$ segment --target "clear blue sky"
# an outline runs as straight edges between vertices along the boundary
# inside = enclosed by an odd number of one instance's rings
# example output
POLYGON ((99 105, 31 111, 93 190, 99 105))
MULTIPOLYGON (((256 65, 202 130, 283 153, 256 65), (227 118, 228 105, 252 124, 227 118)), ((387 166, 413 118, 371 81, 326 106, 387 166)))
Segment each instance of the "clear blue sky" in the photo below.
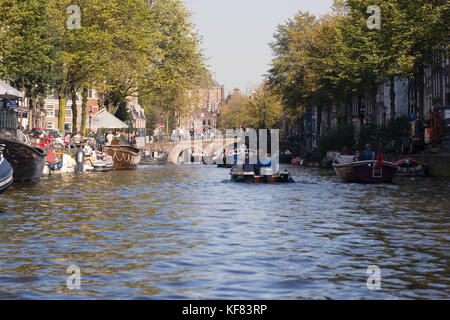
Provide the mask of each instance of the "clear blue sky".
POLYGON ((272 56, 269 44, 273 39, 273 35, 278 24, 284 23, 287 19, 293 17, 299 10, 306 11, 318 15, 329 11, 334 0, 202 0, 184 0, 185 5, 193 12, 192 22, 196 25, 196 29, 203 38, 203 48, 212 72, 215 73, 218 82, 225 85, 226 94, 236 87, 245 92, 263 82, 263 75, 267 72, 272 56))

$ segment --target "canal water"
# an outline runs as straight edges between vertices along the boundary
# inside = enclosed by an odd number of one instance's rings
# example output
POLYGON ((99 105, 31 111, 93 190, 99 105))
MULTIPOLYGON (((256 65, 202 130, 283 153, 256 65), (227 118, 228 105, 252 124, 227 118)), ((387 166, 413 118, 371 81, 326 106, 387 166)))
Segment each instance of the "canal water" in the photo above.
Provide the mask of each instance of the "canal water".
POLYGON ((341 184, 331 171, 293 167, 289 167, 296 182, 292 184, 265 185, 236 184, 229 181, 229 170, 208 166, 141 166, 138 170, 49 177, 33 185, 14 185, 0 199, 0 299, 80 299, 385 299, 450 299, 450 180, 404 179, 388 185, 341 184), (80 268, 80 290, 67 288, 67 268, 72 265, 80 268), (380 271, 380 289, 370 290, 367 285, 368 278, 367 267, 377 265, 380 271))

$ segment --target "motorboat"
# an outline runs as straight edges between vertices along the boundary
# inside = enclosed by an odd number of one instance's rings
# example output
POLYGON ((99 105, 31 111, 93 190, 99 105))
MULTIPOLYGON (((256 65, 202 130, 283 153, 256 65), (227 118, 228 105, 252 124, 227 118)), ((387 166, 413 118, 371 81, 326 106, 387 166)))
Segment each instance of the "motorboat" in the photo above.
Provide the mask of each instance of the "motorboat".
POLYGON ((6 158, 4 158, 2 153, 0 151, 0 194, 1 194, 6 191, 13 182, 13 170, 6 158))
POLYGON ((114 140, 111 145, 105 145, 101 147, 101 150, 110 156, 111 156, 114 163, 113 170, 125 170, 136 169, 141 160, 141 154, 139 149, 128 145, 120 144, 120 141, 114 140))
POLYGON ((63 165, 63 159, 58 156, 57 156, 55 151, 52 147, 48 149, 48 154, 47 154, 42 176, 50 176, 53 172, 61 169, 63 165))
POLYGON ((428 172, 428 167, 424 164, 418 161, 408 157, 397 161, 395 162, 399 167, 396 173, 397 176, 426 176, 428 172))
POLYGON ((262 156, 262 158, 257 157, 257 152, 253 150, 241 150, 239 154, 235 154, 240 158, 235 158, 235 163, 230 171, 231 179, 234 182, 259 183, 287 183, 294 182, 289 171, 285 170, 280 171, 278 162, 273 160, 277 158, 277 155, 271 158, 269 154, 262 156), (256 160, 253 164, 252 161, 256 160))
POLYGON ((112 170, 114 166, 114 161, 111 159, 104 160, 98 159, 93 164, 93 170, 96 172, 104 172, 112 170))
POLYGON ((368 183, 386 183, 392 181, 399 167, 396 163, 376 160, 356 161, 354 156, 345 156, 339 155, 336 156, 332 165, 337 176, 344 182, 351 183, 349 182, 368 183))
POLYGON ((259 168, 255 170, 255 165, 249 165, 246 164, 242 165, 237 165, 232 168, 230 172, 232 182, 258 183, 289 183, 294 182, 289 171, 285 170, 277 172, 273 172, 272 168, 259 168))
POLYGON ((0 139, 0 144, 4 146, 3 154, 12 167, 14 172, 14 181, 31 181, 40 179, 46 162, 47 150, 39 147, 33 147, 16 140, 1 136, 0 139))
POLYGON ((287 149, 281 152, 280 151, 279 158, 279 163, 287 164, 291 163, 291 161, 294 157, 291 151, 287 149))
POLYGON ((12 110, 3 110, 0 113, 0 144, 3 145, 3 155, 12 167, 14 174, 13 181, 33 181, 41 178, 45 163, 46 162, 47 150, 40 147, 35 147, 27 143, 26 136, 18 128, 17 114, 12 110))

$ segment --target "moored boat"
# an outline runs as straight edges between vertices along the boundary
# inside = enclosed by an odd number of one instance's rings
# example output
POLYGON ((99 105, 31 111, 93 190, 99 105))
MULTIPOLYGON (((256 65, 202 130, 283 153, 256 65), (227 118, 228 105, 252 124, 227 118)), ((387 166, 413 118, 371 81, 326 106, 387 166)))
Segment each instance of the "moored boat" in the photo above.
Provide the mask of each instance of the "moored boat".
POLYGON ((104 172, 112 170, 114 167, 114 161, 111 159, 103 160, 97 159, 93 164, 93 170, 96 172, 104 172))
POLYGON ((124 170, 137 169, 138 164, 140 163, 141 157, 140 150, 134 147, 126 145, 115 144, 102 147, 102 151, 111 156, 114 163, 113 170, 124 170))
POLYGON ((301 157, 298 163, 299 166, 310 167, 320 167, 320 162, 318 158, 313 154, 311 153, 307 153, 305 156, 301 157))
POLYGON ((395 162, 399 167, 396 173, 397 176, 426 176, 427 174, 427 169, 428 169, 426 165, 418 161, 411 158, 405 158, 395 162))
POLYGON ((288 164, 292 162, 290 161, 294 158, 292 152, 291 154, 290 150, 283 150, 279 155, 279 163, 284 164, 288 164))
POLYGON ((392 181, 399 167, 397 164, 391 162, 374 160, 362 161, 352 161, 353 157, 351 156, 337 156, 334 161, 333 167, 337 176, 344 182, 373 183, 384 183, 392 181))
POLYGON ((1 194, 6 191, 13 182, 13 170, 11 166, 8 161, 4 158, 2 153, 0 151, 0 194, 1 194))
POLYGON ((39 147, 33 147, 12 139, 4 137, 0 137, 0 144, 4 145, 4 156, 8 161, 12 167, 14 172, 14 181, 31 181, 39 179, 42 174, 46 160, 47 150, 39 147))

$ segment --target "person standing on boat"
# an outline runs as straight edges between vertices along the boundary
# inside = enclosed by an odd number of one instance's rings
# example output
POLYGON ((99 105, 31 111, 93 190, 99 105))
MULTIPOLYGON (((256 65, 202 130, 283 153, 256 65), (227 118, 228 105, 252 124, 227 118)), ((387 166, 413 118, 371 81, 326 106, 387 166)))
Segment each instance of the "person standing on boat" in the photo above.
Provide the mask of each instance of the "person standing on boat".
POLYGON ((113 136, 112 131, 109 131, 108 135, 106 137, 106 143, 107 145, 111 145, 111 144, 114 139, 114 134, 113 136))
POLYGON ((371 149, 371 144, 367 143, 365 146, 365 150, 361 153, 361 161, 375 160, 375 151, 374 153, 371 149))

